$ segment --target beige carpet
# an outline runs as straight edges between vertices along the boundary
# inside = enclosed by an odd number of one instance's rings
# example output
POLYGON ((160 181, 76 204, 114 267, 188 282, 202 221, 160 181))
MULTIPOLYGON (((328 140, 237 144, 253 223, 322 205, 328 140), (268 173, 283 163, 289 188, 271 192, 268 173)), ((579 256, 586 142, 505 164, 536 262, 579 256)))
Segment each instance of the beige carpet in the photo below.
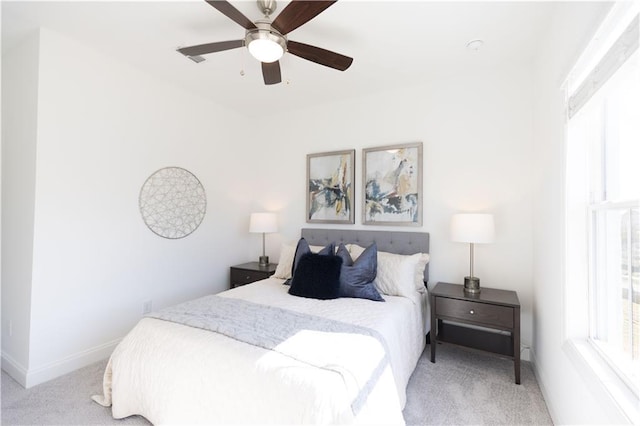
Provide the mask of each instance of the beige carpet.
POLYGON ((531 366, 530 362, 521 362, 521 385, 515 385, 513 361, 499 357, 450 345, 438 345, 435 365, 429 361, 430 347, 426 348, 410 380, 407 391, 407 402, 404 412, 405 421, 409 425, 549 425, 553 424, 531 366))
MULTIPOLYGON (((522 385, 515 385, 513 381, 513 363, 508 360, 448 345, 438 345, 437 363, 433 364, 428 361, 429 345, 425 350, 407 388, 407 403, 404 414, 407 425, 448 424, 506 425, 527 424, 543 425, 552 424, 541 393, 529 363, 524 361, 522 368, 522 385)), ((90 400, 90 395, 100 393, 105 361, 87 367, 62 377, 26 390, 3 372, 1 382, 1 425, 76 425, 149 424, 144 418, 136 416, 121 420, 112 419, 110 409, 102 407, 90 400)))

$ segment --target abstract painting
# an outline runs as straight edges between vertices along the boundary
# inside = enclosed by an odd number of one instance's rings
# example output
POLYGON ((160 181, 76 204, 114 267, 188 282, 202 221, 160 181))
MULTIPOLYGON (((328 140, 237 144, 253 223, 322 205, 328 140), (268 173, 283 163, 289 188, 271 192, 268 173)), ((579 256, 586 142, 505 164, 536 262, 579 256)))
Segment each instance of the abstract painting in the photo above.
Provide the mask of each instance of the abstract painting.
POLYGON ((355 216, 353 202, 355 167, 355 150, 345 150, 307 155, 307 185, 306 222, 311 223, 334 223, 353 224, 355 216))
POLYGON ((422 226, 422 142, 409 144, 397 145, 363 149, 363 197, 364 201, 363 216, 363 225, 391 225, 422 226))

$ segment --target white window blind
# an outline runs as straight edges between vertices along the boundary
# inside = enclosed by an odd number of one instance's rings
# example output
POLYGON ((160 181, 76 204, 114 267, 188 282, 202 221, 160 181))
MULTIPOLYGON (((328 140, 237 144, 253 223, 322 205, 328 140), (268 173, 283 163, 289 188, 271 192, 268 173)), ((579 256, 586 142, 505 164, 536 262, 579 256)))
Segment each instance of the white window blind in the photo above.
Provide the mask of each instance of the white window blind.
POLYGON ((597 66, 593 69, 578 88, 570 95, 568 106, 568 112, 569 118, 573 117, 586 103, 633 54, 637 50, 640 43, 640 35, 639 18, 637 14, 626 29, 600 61, 597 66))

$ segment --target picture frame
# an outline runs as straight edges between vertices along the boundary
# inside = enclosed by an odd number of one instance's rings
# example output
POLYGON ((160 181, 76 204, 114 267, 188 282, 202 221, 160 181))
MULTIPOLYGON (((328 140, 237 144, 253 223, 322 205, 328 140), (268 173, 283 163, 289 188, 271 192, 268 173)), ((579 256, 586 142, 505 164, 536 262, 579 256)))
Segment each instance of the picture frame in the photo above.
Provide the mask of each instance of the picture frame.
POLYGON ((355 150, 343 150, 321 153, 307 154, 306 213, 306 223, 355 224, 354 203, 355 169, 355 150))
POLYGON ((392 145, 363 149, 362 210, 362 224, 369 225, 422 226, 423 195, 422 190, 423 166, 422 142, 392 145))

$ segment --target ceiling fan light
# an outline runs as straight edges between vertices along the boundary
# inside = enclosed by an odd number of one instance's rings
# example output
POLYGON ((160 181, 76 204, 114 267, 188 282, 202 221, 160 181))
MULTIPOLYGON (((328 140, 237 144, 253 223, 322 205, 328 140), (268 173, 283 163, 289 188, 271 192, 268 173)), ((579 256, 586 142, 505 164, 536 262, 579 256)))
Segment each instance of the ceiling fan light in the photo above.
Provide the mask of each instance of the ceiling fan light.
POLYGON ((270 39, 259 38, 251 41, 248 46, 249 51, 254 58, 261 62, 270 63, 277 61, 283 56, 284 50, 282 46, 275 41, 270 39))
POLYGON ((286 38, 272 29, 269 21, 256 21, 257 28, 247 31, 245 39, 245 43, 251 55, 260 62, 267 63, 271 63, 277 61, 282 57, 286 50, 287 46, 286 38))

